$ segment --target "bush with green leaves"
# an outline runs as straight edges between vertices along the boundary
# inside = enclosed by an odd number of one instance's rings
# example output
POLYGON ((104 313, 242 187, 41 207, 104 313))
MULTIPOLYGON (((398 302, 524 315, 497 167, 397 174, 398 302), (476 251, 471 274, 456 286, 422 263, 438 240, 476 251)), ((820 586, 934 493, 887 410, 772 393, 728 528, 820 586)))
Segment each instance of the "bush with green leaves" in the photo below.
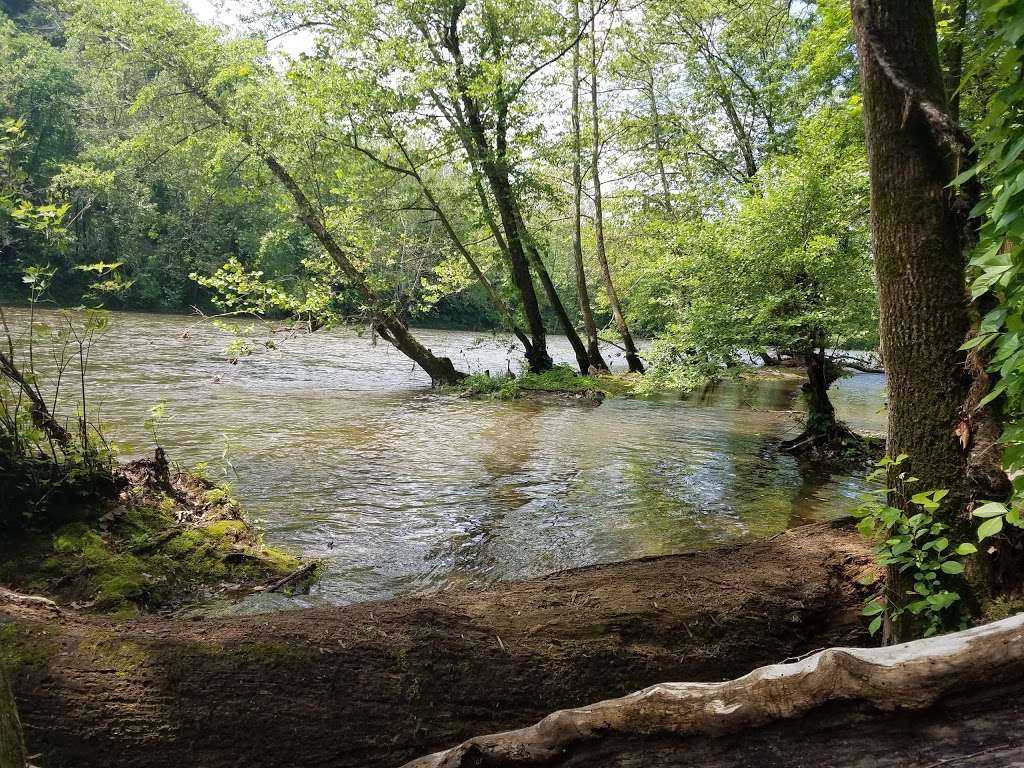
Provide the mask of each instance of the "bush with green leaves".
POLYGON ((898 468, 909 456, 902 454, 894 458, 884 456, 868 479, 882 486, 867 493, 853 514, 860 519, 858 530, 875 543, 877 563, 901 574, 900 582, 887 588, 905 589, 906 595, 879 595, 866 602, 863 614, 870 619, 869 630, 872 635, 877 633, 887 618, 893 622, 907 612, 918 618, 923 637, 927 637, 947 630, 967 628, 967 617, 962 608, 958 577, 965 571, 962 559, 978 551, 969 541, 955 544, 949 540, 950 528, 936 518, 948 491, 931 490, 912 493, 907 489, 918 481, 898 468), (886 487, 886 477, 895 477, 895 488, 886 487))

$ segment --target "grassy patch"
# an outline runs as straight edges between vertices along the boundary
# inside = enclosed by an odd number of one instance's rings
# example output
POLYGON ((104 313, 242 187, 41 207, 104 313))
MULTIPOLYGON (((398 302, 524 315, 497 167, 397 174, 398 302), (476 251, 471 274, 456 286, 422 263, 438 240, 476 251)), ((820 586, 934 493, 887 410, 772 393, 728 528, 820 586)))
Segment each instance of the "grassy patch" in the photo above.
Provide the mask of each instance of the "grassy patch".
POLYGON ((574 394, 595 393, 602 395, 622 396, 632 394, 635 384, 634 376, 621 374, 604 374, 596 376, 581 376, 568 366, 559 365, 543 373, 524 373, 517 377, 509 375, 493 376, 486 374, 472 374, 455 386, 448 388, 448 391, 461 397, 502 400, 512 400, 527 396, 531 393, 574 394))

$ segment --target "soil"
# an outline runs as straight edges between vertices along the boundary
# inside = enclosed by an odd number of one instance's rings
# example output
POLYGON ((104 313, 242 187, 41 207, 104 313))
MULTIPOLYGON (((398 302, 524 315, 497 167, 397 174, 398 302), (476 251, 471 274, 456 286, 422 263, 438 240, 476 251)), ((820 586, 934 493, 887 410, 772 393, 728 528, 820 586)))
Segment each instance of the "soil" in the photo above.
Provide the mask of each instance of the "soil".
POLYGON ((239 618, 173 619, 154 617, 121 621, 0 600, 0 659, 8 662, 30 753, 46 768, 110 766, 112 757, 124 768, 335 766, 394 766, 476 735, 529 724, 554 710, 621 695, 665 680, 714 681, 734 678, 754 668, 829 646, 870 644, 859 612, 865 595, 857 580, 873 569, 869 545, 845 522, 807 526, 748 544, 698 553, 646 559, 561 572, 541 579, 344 607, 283 612, 239 618))

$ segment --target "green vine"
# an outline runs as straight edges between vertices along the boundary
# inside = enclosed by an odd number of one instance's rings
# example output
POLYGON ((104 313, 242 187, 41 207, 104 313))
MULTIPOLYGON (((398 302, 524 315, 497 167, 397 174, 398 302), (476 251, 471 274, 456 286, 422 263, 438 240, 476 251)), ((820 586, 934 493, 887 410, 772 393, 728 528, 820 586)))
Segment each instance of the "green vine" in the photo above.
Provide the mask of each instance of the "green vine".
POLYGON ((936 519, 948 490, 931 490, 910 494, 907 489, 919 480, 897 469, 909 456, 902 454, 894 459, 888 456, 879 461, 868 479, 881 486, 867 493, 852 514, 860 520, 857 530, 876 543, 874 549, 878 563, 901 574, 909 586, 904 596, 884 593, 867 600, 862 614, 870 619, 869 632, 874 636, 887 619, 894 622, 907 612, 915 616, 923 628, 922 635, 928 637, 946 630, 967 628, 967 616, 963 613, 957 581, 965 568, 960 558, 976 553, 978 549, 970 543, 953 544, 948 537, 950 527, 936 519), (886 477, 894 477, 894 488, 887 487, 886 477))

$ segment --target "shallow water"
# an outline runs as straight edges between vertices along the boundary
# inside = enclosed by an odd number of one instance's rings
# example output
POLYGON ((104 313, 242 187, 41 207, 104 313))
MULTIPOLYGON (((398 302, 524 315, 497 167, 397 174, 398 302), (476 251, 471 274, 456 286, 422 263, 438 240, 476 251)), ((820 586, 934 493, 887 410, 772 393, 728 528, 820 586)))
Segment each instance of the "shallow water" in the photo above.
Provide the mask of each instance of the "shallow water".
MULTIPOLYGON (((155 402, 167 400, 167 414, 158 427, 158 437, 172 458, 187 466, 209 461, 214 476, 224 472, 249 514, 265 527, 268 542, 326 562, 327 572, 308 602, 345 603, 466 583, 537 575, 563 568, 706 547, 773 533, 799 523, 842 516, 862 489, 860 478, 802 474, 796 462, 774 449, 781 438, 799 433, 793 384, 723 384, 683 399, 609 400, 599 407, 467 401, 430 392, 426 378, 395 350, 343 329, 280 340, 276 351, 261 352, 233 366, 222 355, 229 336, 187 317, 116 313, 92 357, 90 411, 127 456, 151 451, 153 440, 142 426, 155 402)), ((434 351, 450 354, 459 368, 502 372, 518 363, 506 340, 467 332, 417 331, 417 337, 434 351)), ((883 429, 882 376, 858 375, 836 384, 834 398, 839 414, 857 429, 883 429)), ((552 351, 557 360, 570 360, 568 344, 556 337, 552 351)))

